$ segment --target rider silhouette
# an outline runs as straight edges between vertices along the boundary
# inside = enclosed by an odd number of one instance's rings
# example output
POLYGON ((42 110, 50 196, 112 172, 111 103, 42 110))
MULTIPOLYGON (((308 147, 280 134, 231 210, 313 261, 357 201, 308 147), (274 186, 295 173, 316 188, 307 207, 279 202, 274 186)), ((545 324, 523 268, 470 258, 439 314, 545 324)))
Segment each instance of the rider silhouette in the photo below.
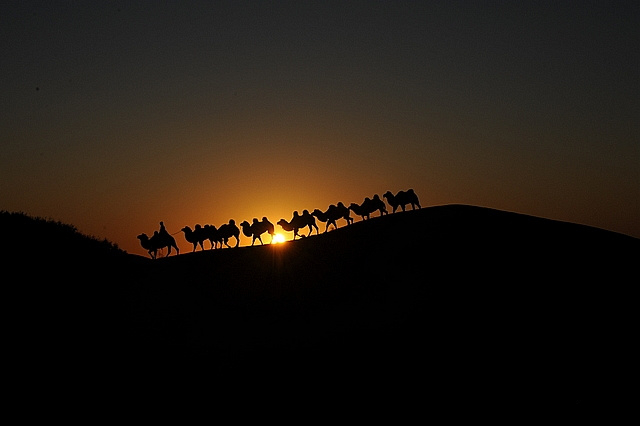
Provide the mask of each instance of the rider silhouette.
POLYGON ((169 235, 169 234, 164 225, 163 221, 161 221, 159 222, 160 226, 160 232, 159 230, 160 235, 169 235))

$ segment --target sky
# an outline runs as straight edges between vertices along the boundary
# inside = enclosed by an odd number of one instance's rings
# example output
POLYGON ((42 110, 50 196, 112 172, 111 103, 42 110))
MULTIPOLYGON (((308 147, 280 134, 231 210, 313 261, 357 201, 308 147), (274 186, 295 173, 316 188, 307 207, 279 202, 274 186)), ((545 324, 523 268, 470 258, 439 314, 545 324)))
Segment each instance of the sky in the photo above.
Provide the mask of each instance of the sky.
MULTIPOLYGON (((69 223, 85 234, 113 242, 131 254, 147 255, 136 236, 143 232, 151 235, 162 220, 171 234, 184 227, 266 217, 275 224, 280 218, 290 219, 294 210, 325 210, 331 204, 361 202, 365 197, 414 188, 423 207, 451 204, 470 204, 593 226, 640 238, 640 4, 636 1, 228 1, 19 1, 0 3, 0 209, 69 223)), ((175 236, 181 251, 192 251, 181 232, 175 236)), ((249 245, 251 240, 243 236, 240 245, 249 245)))

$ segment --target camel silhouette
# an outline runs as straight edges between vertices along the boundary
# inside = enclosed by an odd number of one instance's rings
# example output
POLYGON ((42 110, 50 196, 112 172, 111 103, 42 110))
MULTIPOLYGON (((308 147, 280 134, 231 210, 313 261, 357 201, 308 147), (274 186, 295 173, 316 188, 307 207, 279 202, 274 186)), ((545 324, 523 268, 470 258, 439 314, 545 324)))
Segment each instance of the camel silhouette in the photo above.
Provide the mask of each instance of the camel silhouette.
POLYGON ((181 230, 184 234, 186 240, 193 244, 193 252, 195 252, 199 244, 202 250, 204 250, 203 242, 207 239, 204 229, 200 224, 195 224, 195 230, 193 230, 188 226, 183 227, 181 230))
POLYGON ((218 229, 213 225, 209 224, 205 224, 202 229, 205 237, 207 239, 210 241, 211 245, 210 249, 214 249, 222 247, 222 239, 219 234, 218 229))
POLYGON ((142 247, 147 250, 149 254, 152 259, 157 259, 157 251, 166 247, 168 247, 167 258, 171 253, 172 248, 175 248, 177 254, 179 254, 179 249, 174 238, 167 233, 164 235, 155 230, 153 237, 149 238, 147 234, 143 233, 137 236, 140 241, 142 247))
POLYGON ((221 239, 222 243, 228 247, 232 247, 228 244, 228 240, 232 237, 236 238, 236 243, 234 247, 238 247, 239 243, 240 230, 235 223, 234 219, 230 219, 229 222, 220 226, 217 231, 218 237, 221 239))
POLYGON ((252 247, 254 244, 257 238, 260 242, 262 246, 263 242, 260 236, 266 232, 271 235, 271 242, 273 242, 273 237, 275 232, 274 225, 264 216, 260 222, 255 217, 250 225, 247 221, 244 221, 240 224, 244 235, 252 238, 252 247))
POLYGON ((336 211, 336 215, 339 215, 339 219, 341 218, 346 220, 348 225, 352 224, 354 220, 350 215, 350 211, 348 207, 345 206, 342 202, 338 202, 338 203, 335 210, 336 211))
POLYGON ((370 208, 372 212, 379 211, 381 217, 382 216, 388 213, 385 202, 380 198, 378 194, 374 194, 373 198, 371 201, 370 208))
POLYGON ((324 232, 327 232, 330 225, 333 225, 336 230, 338 228, 337 221, 339 219, 345 219, 348 225, 353 222, 353 218, 350 217, 350 210, 341 202, 339 202, 338 205, 331 204, 325 212, 320 211, 319 209, 315 209, 311 214, 315 217, 322 222, 326 223, 326 227, 324 232))
POLYGON ((329 216, 330 207, 326 212, 322 212, 322 211, 318 209, 314 209, 312 213, 310 213, 320 221, 327 224, 326 225, 324 232, 326 233, 327 232, 330 225, 334 225, 334 228, 338 228, 335 221, 336 220, 329 216))
POLYGON ((309 230, 309 237, 312 233, 314 227, 318 235, 319 231, 317 226, 314 217, 307 211, 309 210, 304 210, 303 215, 299 215, 298 211, 294 211, 291 221, 286 221, 285 219, 281 219, 276 223, 279 225, 286 231, 289 232, 294 231, 294 241, 298 234, 298 230, 307 226, 308 226, 309 230))
POLYGON ((417 205, 418 210, 421 208, 418 198, 413 189, 409 189, 406 191, 400 191, 395 195, 389 191, 385 192, 383 196, 387 201, 392 208, 392 213, 395 213, 398 207, 402 207, 401 208, 404 213, 406 204, 407 206, 409 203, 414 211, 417 205))
MULTIPOLYGON (((380 206, 368 197, 366 197, 360 206, 356 203, 350 203, 349 209, 356 214, 361 216, 362 220, 366 220, 370 219, 370 215, 375 211, 380 209, 380 206)), ((386 208, 383 210, 386 211, 386 208)))

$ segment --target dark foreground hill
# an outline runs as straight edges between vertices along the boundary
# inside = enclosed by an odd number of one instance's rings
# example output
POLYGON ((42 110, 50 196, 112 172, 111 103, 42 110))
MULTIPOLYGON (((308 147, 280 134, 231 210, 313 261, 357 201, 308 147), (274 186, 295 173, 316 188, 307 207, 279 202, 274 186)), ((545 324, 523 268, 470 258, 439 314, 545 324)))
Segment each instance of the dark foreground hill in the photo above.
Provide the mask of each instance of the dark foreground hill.
POLYGON ((626 354, 632 313, 627 302, 637 282, 640 240, 600 229, 474 206, 446 205, 387 215, 284 244, 205 251, 154 260, 122 253, 112 248, 56 251, 57 243, 46 238, 46 257, 35 248, 8 257, 16 273, 9 285, 14 294, 13 348, 41 374, 61 370, 94 377, 132 378, 144 371, 155 373, 160 382, 178 370, 207 379, 213 387, 228 379, 249 389, 266 389, 265 398, 278 386, 316 401, 319 395, 343 400, 352 396, 414 410, 426 405, 462 414, 482 410, 496 413, 515 406, 528 410, 559 408, 574 412, 588 412, 611 395, 610 387, 626 354))

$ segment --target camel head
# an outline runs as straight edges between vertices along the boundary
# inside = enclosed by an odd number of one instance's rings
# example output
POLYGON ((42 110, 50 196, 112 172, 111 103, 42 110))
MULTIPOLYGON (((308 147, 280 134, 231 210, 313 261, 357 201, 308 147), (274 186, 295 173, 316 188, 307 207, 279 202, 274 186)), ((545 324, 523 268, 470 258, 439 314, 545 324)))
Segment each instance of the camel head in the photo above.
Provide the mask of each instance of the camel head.
POLYGON ((285 231, 289 231, 293 229, 292 223, 294 222, 292 219, 291 223, 284 219, 280 219, 277 223, 277 225, 281 226, 285 231))
POLYGON ((181 231, 186 232, 184 233, 192 232, 191 228, 188 226, 186 226, 182 228, 181 231))
POLYGON ((142 233, 137 236, 138 239, 142 241, 147 241, 149 238, 146 233, 142 233))
POLYGON ((355 203, 351 203, 348 208, 353 211, 354 209, 358 209, 360 206, 355 203))
POLYGON ((383 194, 383 198, 392 199, 394 198, 394 195, 389 191, 388 191, 383 194))
POLYGON ((316 210, 315 208, 311 214, 315 216, 324 214, 320 210, 316 208, 316 210))
POLYGON ((248 223, 249 222, 245 220, 241 222, 240 225, 240 226, 244 227, 248 227, 251 225, 248 223))

